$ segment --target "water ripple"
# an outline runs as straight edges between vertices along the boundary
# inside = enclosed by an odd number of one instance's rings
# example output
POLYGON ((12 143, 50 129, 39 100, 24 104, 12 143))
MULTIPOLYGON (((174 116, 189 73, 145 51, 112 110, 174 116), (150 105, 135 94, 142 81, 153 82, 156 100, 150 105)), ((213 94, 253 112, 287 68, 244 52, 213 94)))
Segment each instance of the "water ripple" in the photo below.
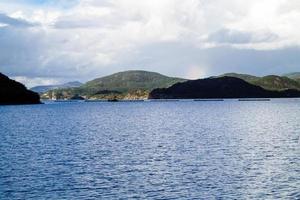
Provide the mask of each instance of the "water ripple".
POLYGON ((0 156, 0 199, 300 199, 300 150, 299 146, 300 124, 300 102, 293 100, 274 100, 270 102, 177 102, 111 103, 78 103, 66 104, 62 103, 31 106, 12 106, 0 107, 0 156))

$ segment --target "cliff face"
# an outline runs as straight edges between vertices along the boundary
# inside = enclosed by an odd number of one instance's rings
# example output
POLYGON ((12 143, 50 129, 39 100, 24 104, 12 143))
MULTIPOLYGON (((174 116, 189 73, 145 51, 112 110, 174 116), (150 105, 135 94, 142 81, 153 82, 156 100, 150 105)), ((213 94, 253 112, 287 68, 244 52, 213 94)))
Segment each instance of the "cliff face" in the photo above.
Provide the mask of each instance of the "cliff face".
POLYGON ((267 90, 255 85, 253 85, 241 79, 232 77, 222 77, 218 78, 212 78, 189 81, 181 83, 176 84, 168 88, 164 89, 156 89, 152 91, 149 95, 149 99, 195 99, 200 98, 198 99, 227 98, 279 98, 296 97, 300 97, 300 91, 296 90, 272 91, 267 90))
POLYGON ((8 105, 29 104, 37 104, 41 103, 39 95, 36 93, 26 89, 26 87, 20 83, 10 79, 6 76, 1 73, 0 74, 0 105, 8 105))

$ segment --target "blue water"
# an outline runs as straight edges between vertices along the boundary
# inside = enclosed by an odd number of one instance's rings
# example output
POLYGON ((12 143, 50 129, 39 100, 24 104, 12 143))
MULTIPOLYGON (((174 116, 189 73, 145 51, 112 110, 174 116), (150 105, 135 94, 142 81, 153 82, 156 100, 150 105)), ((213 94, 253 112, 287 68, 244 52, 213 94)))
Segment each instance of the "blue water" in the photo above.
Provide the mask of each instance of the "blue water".
POLYGON ((235 101, 213 102, 185 102, 85 103, 48 103, 43 105, 21 106, 0 106, 0 199, 146 199, 300 199, 300 100, 291 99, 289 100, 273 100, 269 102, 241 102, 235 101))

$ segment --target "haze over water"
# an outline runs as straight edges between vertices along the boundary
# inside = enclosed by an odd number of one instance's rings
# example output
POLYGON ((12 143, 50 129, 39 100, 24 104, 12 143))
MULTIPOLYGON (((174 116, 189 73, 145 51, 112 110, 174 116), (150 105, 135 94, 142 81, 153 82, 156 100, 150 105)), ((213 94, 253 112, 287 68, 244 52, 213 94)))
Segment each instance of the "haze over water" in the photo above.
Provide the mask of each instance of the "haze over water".
POLYGON ((235 101, 213 102, 173 102, 63 103, 48 103, 43 105, 25 106, 0 106, 0 199, 168 199, 276 199, 300 199, 300 146, 299 142, 300 118, 300 99, 288 99, 286 100, 273 100, 269 102, 241 102, 235 101))

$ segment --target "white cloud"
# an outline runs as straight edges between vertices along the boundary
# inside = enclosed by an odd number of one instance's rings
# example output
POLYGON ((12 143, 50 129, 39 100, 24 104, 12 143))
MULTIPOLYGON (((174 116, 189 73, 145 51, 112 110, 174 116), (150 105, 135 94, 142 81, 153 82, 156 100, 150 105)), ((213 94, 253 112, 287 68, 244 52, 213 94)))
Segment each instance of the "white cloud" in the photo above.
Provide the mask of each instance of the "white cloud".
POLYGON ((191 53, 210 51, 210 48, 222 48, 251 49, 255 51, 273 51, 300 45, 300 4, 298 0, 189 0, 185 1, 177 0, 81 0, 76 4, 69 5, 68 1, 62 2, 60 7, 58 1, 43 6, 17 3, 0 3, 1 17, 7 22, 0 21, 0 70, 15 76, 38 77, 48 77, 52 79, 64 77, 85 80, 127 68, 143 68, 163 72, 172 75, 188 74, 192 71, 203 74, 213 72, 217 67, 210 63, 204 63, 208 60, 204 55, 201 61, 195 56, 190 56, 195 60, 190 60, 178 57, 191 53), (22 25, 22 30, 7 24, 8 18, 11 23, 22 25), (148 54, 149 46, 153 49, 157 49, 161 54, 154 53, 148 54), (170 51, 168 57, 161 57, 164 53, 157 48, 170 51), (170 43, 177 45, 172 49, 168 48, 170 43), (177 51, 188 45, 184 52, 177 51))
POLYGON ((205 71, 205 67, 193 65, 189 66, 188 65, 188 69, 184 77, 185 78, 194 80, 193 79, 205 78, 205 74, 204 69, 205 71))
POLYGON ((16 77, 11 77, 11 79, 15 80, 24 84, 29 88, 33 87, 37 85, 54 85, 59 84, 62 82, 56 79, 51 79, 50 77, 50 79, 38 77, 32 78, 30 78, 22 76, 14 76, 16 77))

